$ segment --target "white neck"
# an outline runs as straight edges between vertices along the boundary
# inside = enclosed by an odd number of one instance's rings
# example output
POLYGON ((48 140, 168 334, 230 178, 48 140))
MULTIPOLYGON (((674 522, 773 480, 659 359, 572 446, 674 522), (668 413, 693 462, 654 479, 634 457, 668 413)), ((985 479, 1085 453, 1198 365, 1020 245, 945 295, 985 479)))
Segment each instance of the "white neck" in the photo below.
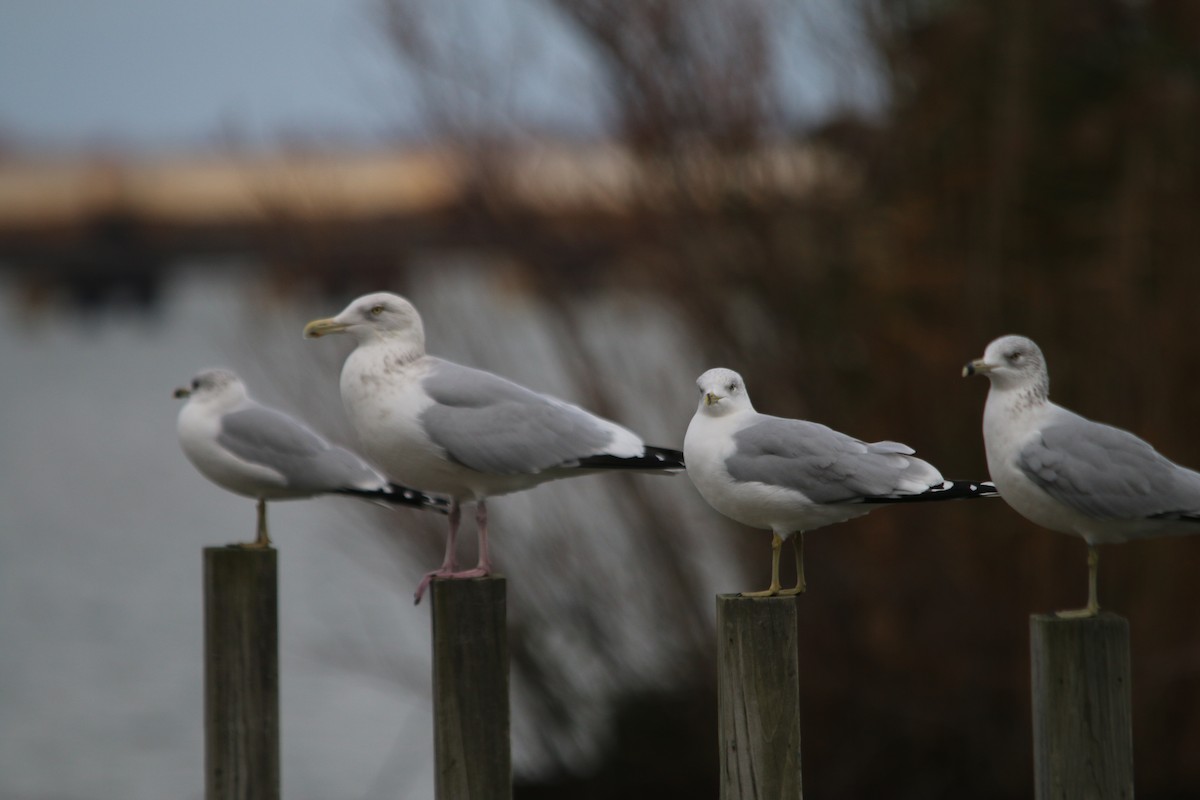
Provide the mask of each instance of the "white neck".
POLYGON ((1016 417, 1040 416, 1052 407, 1047 395, 1039 385, 1031 385, 1000 387, 993 385, 989 391, 985 405, 983 420, 983 432, 985 441, 997 444, 1004 442, 1010 437, 1012 428, 1010 422, 1016 417))

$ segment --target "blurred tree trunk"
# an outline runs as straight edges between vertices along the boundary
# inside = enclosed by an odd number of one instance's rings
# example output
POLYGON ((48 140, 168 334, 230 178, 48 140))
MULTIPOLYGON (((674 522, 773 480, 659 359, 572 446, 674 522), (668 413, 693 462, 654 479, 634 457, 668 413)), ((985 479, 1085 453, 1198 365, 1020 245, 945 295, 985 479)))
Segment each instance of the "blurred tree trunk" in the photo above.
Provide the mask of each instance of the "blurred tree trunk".
MULTIPOLYGON (((787 2, 536 0, 573 31, 600 67, 612 103, 613 133, 637 160, 639 200, 608 228, 542 229, 506 203, 511 175, 481 169, 479 217, 536 292, 553 299, 568 330, 578 300, 600 290, 651 293, 684 318, 708 365, 742 371, 761 411, 816 419, 863 438, 906 440, 952 477, 982 477, 981 387, 956 382, 958 367, 998 334, 1021 331, 1038 339, 1050 358, 1056 400, 1141 433, 1183 463, 1200 464, 1200 348, 1191 327, 1200 286, 1200 147, 1200 5, 1183 0, 1093 0, 859 1, 853 5, 876 53, 836 52, 846 68, 876 56, 885 67, 887 106, 875 120, 842 116, 808 132, 784 120, 778 48, 791 46, 774 35, 798 12, 787 2), (779 144, 799 146, 829 168, 800 195, 753 191, 746 156, 779 144)), ((1026 614, 1071 603, 1083 581, 1083 554, 1075 541, 1035 530, 998 506, 876 515, 812 538, 813 587, 804 615, 807 729, 821 732, 805 741, 806 782, 814 795, 1025 797, 1030 783, 1026 614)), ((1140 794, 1200 791, 1200 769, 1189 756, 1200 744, 1200 688, 1183 681, 1186 657, 1173 654, 1195 626, 1161 610, 1194 602, 1186 576, 1200 567, 1200 552, 1130 545, 1105 567, 1106 598, 1130 617, 1148 661, 1134 657, 1140 794)), ((466 74, 486 84, 468 95, 498 96, 485 85, 504 68, 440 67, 428 27, 410 22, 423 0, 386 0, 402 23, 393 32, 398 50, 436 76, 466 74)), ((706 763, 694 740, 663 734, 658 755, 677 763, 706 763)), ((533 684, 561 666, 514 645, 533 684)), ((615 741, 592 777, 614 773, 630 754, 615 741)), ((737 539, 749 564, 761 559, 761 541, 748 534, 737 539)), ((568 714, 572 699, 567 691, 545 703, 547 716, 568 714)), ((660 513, 641 535, 658 535, 673 517, 660 513)), ((682 567, 667 582, 685 591, 692 579, 682 567)), ((618 401, 594 386, 599 410, 618 401)), ((480 153, 504 153, 484 137, 480 153)), ((668 540, 655 558, 672 558, 668 540)))

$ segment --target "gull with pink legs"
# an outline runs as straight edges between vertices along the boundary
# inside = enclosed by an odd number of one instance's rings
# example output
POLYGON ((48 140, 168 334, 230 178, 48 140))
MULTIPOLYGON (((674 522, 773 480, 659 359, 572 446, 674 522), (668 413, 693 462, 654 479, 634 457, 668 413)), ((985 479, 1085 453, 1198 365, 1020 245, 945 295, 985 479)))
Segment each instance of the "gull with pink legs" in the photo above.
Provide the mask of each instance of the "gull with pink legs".
POLYGON ((531 488, 546 481, 612 470, 669 473, 684 469, 682 452, 647 445, 633 432, 574 405, 528 389, 489 372, 464 366, 426 354, 423 322, 415 307, 405 297, 379 292, 355 299, 337 316, 308 323, 303 332, 308 339, 336 333, 350 334, 358 344, 343 365, 340 383, 342 402, 367 454, 393 480, 452 497, 445 557, 441 566, 425 575, 415 592, 418 603, 432 578, 473 578, 489 575, 492 569, 488 547, 487 498, 531 488), (463 503, 475 503, 479 556, 476 568, 459 571, 454 556, 463 503))

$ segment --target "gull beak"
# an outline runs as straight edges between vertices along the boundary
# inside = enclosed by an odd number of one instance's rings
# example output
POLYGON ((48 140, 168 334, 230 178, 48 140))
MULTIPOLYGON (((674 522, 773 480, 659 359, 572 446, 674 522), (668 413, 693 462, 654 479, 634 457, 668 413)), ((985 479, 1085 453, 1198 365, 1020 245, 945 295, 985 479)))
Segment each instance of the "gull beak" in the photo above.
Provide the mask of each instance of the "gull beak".
POLYGON ((324 318, 315 320, 310 322, 304 327, 303 334, 304 338, 318 338, 324 335, 340 333, 344 332, 349 326, 344 323, 340 322, 335 318, 324 318))
POLYGON ((179 387, 174 390, 173 394, 174 398, 181 399, 190 397, 191 393, 189 389, 183 387, 179 387))
POLYGON ((994 367, 981 358, 967 363, 962 370, 962 376, 967 377, 978 374, 985 375, 993 371, 994 367))
POLYGON ((720 398, 716 395, 710 392, 706 392, 704 396, 704 403, 706 407, 714 405, 719 402, 720 398))

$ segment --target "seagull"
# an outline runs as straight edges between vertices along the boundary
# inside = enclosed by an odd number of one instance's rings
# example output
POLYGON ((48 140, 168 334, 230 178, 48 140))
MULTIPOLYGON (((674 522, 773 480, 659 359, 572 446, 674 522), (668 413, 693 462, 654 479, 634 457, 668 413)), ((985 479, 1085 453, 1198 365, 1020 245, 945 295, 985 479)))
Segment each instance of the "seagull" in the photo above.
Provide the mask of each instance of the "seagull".
POLYGON ((794 596, 806 590, 803 560, 803 532, 866 515, 878 504, 973 498, 995 495, 995 486, 979 481, 946 481, 935 467, 913 456, 914 449, 893 441, 867 443, 814 422, 771 416, 755 412, 741 375, 727 368, 709 369, 696 380, 702 396, 685 436, 684 451, 688 475, 704 499, 717 511, 749 527, 773 531, 771 581, 767 590, 742 593, 746 597, 794 596), (793 533, 798 534, 795 544, 797 583, 793 588, 782 590, 779 579, 779 560, 783 542, 793 533))
POLYGON ((213 368, 196 374, 189 387, 176 388, 174 397, 187 400, 178 415, 177 430, 183 453, 202 474, 223 489, 257 499, 257 534, 254 542, 239 544, 244 548, 263 549, 271 546, 266 519, 266 500, 306 498, 324 494, 344 494, 392 505, 404 505, 448 513, 448 501, 391 483, 356 454, 332 445, 295 418, 251 400, 244 384, 231 370, 213 368))
POLYGON ((391 293, 373 293, 354 300, 336 317, 311 321, 304 329, 305 338, 344 333, 354 337, 358 347, 345 360, 340 381, 342 402, 367 454, 392 478, 451 496, 446 552, 442 565, 424 576, 414 595, 418 603, 432 578, 469 578, 486 576, 493 571, 488 550, 487 498, 528 489, 546 481, 610 470, 628 470, 654 473, 677 472, 684 468, 682 452, 647 445, 630 430, 556 398, 533 391, 494 374, 427 355, 422 319, 411 301, 391 293), (457 570, 455 544, 463 503, 474 502, 478 537, 478 563, 474 569, 457 570))
POLYGON ((1047 363, 1040 348, 1025 336, 1007 335, 990 342, 983 357, 964 366, 963 376, 984 375, 991 381, 983 417, 983 433, 989 472, 1004 500, 1019 513, 1040 526, 1082 537, 1088 546, 1088 602, 1083 609, 1056 612, 1060 617, 1092 617, 1100 611, 1097 598, 1098 546, 1161 535, 1178 535, 1200 532, 1200 473, 1172 463, 1131 432, 1087 419, 1050 401, 1047 363))

